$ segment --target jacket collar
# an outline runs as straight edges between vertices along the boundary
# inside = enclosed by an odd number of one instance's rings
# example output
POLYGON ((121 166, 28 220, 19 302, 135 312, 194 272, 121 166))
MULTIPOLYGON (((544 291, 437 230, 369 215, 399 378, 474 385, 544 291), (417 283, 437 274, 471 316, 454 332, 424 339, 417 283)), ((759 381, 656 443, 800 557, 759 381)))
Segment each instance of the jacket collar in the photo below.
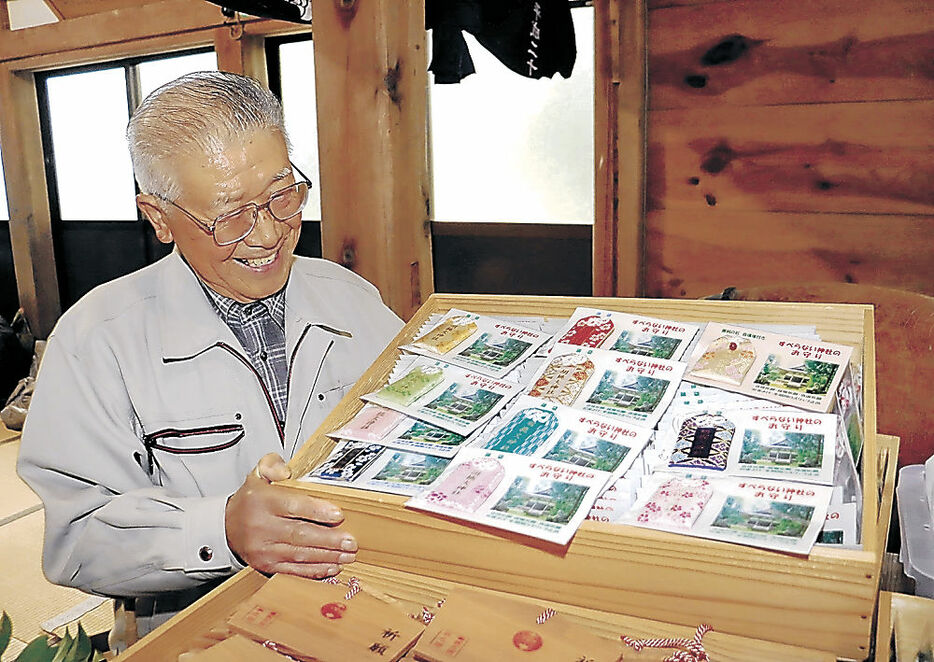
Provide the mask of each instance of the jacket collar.
MULTIPOLYGON (((175 249, 165 260, 158 292, 159 320, 163 358, 183 358, 196 355, 221 341, 237 348, 239 344, 229 327, 220 319, 203 290, 197 276, 175 249)), ((328 303, 319 293, 312 276, 301 269, 295 269, 294 264, 286 289, 286 333, 287 355, 291 357, 296 345, 308 326, 314 326, 336 337, 348 337, 349 333, 334 316, 328 303)))
POLYGON ((220 342, 224 342, 234 347, 238 347, 238 342, 229 327, 220 319, 203 290, 197 276, 175 249, 165 260, 165 267, 162 273, 158 291, 159 319, 163 356, 164 360, 191 357, 220 342))

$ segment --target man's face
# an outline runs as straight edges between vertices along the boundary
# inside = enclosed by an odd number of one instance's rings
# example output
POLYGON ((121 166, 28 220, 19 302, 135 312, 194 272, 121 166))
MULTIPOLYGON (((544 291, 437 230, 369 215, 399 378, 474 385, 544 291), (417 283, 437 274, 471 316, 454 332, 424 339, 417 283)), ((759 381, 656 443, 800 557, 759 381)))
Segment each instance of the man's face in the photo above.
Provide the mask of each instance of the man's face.
MULTIPOLYGON (((167 243, 174 241, 179 251, 202 281, 218 293, 241 302, 255 301, 275 293, 285 285, 290 271, 294 249, 300 234, 300 223, 289 224, 275 220, 267 210, 261 211, 253 230, 240 241, 228 246, 218 246, 213 238, 180 210, 168 204, 156 205, 152 196, 140 195, 139 206, 153 225, 159 240, 167 243)), ((231 144, 217 155, 196 157, 179 156, 173 166, 182 193, 175 202, 208 226, 218 216, 252 202, 262 205, 275 192, 294 182, 284 138, 277 131, 256 131, 241 142, 231 144)))

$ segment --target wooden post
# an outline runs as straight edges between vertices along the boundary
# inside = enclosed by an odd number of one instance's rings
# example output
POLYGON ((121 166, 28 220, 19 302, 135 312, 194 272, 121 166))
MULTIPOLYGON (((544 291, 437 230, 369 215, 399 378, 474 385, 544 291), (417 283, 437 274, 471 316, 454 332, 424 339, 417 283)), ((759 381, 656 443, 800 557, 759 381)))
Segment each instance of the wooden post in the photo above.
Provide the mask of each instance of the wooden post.
POLYGON ((263 36, 246 34, 242 24, 238 22, 233 22, 214 30, 214 44, 219 70, 251 76, 260 81, 263 85, 268 87, 268 79, 263 36))
POLYGON ((3 147, 3 161, 10 212, 10 232, 19 300, 34 333, 42 339, 49 335, 60 313, 60 302, 51 230, 51 221, 46 183, 34 76, 30 73, 16 73, 5 67, 0 67, 0 141, 3 147))
POLYGON ((355 270, 379 288, 385 301, 399 316, 408 319, 432 290, 433 278, 430 247, 426 120, 426 54, 423 3, 392 0, 313 0, 315 65, 322 204, 322 240, 324 256, 355 270))
POLYGON ((10 23, 8 7, 8 0, 0 0, 0 31, 10 31, 10 23))
POLYGON ((598 296, 640 296, 643 292, 646 137, 646 0, 595 0, 595 205, 593 272, 593 295, 598 296))

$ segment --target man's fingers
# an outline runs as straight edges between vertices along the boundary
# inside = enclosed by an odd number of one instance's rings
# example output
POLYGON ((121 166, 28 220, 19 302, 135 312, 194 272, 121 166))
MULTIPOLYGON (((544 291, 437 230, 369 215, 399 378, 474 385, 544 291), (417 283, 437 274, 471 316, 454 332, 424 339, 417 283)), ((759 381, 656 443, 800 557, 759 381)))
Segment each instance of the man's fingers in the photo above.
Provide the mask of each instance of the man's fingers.
POLYGON ((256 467, 255 472, 259 477, 271 482, 283 480, 287 479, 291 477, 291 473, 285 461, 277 453, 269 453, 261 458, 256 467))
POLYGON ((265 551, 269 556, 273 563, 325 564, 338 565, 346 565, 356 561, 356 553, 322 548, 294 546, 283 542, 268 546, 265 551))
POLYGON ((321 579, 334 576, 341 572, 341 566, 333 564, 313 564, 291 563, 280 563, 275 565, 273 572, 280 573, 290 574, 313 579, 321 579))
POLYGON ((330 526, 335 526, 343 522, 344 517, 342 511, 334 504, 288 488, 280 487, 281 491, 278 501, 275 505, 274 514, 284 518, 308 521, 330 526))
POLYGON ((281 541, 297 547, 318 548, 324 550, 330 550, 338 552, 357 552, 357 541, 350 535, 338 529, 332 529, 311 523, 294 520, 288 523, 285 535, 280 537, 281 541))

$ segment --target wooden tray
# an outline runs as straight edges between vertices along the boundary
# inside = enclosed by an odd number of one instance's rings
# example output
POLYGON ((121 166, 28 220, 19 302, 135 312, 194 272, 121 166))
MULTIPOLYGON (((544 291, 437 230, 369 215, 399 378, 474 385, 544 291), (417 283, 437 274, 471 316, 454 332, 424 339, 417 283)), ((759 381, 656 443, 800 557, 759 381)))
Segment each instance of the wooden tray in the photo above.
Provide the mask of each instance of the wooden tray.
MULTIPOLYGON (((340 504, 346 516, 346 528, 358 538, 360 563, 619 615, 693 627, 705 621, 718 632, 816 649, 844 658, 863 659, 869 654, 871 628, 891 510, 898 439, 876 435, 875 360, 872 307, 863 305, 466 295, 432 295, 291 461, 293 475, 304 475, 326 457, 335 444, 322 433, 340 427, 363 405, 358 397, 384 384, 403 344, 411 340, 431 314, 458 308, 489 315, 567 317, 580 305, 679 320, 816 325, 822 340, 853 345, 855 362, 862 360, 865 436, 862 465, 864 501, 862 524, 863 550, 815 549, 807 558, 621 525, 585 522, 567 547, 528 543, 530 539, 403 508, 404 497, 287 480, 286 484, 340 504)), ((185 637, 187 623, 176 623, 171 638, 185 637)), ((254 580, 239 578, 225 600, 254 580)))
MULTIPOLYGON (((137 643, 118 659, 130 662, 174 662, 180 654, 210 642, 204 636, 213 627, 223 622, 239 603, 249 597, 268 580, 259 573, 246 569, 137 643)), ((356 563, 338 577, 344 581, 349 576, 356 576, 364 589, 387 601, 395 603, 412 615, 420 614, 423 606, 435 611, 437 602, 461 584, 364 564, 356 563)), ((828 652, 758 640, 712 631, 703 638, 703 646, 714 661, 721 662, 788 662, 831 662, 837 658, 828 652)), ((667 637, 692 638, 696 628, 657 622, 569 605, 519 597, 537 605, 549 606, 600 636, 615 639, 624 634, 634 638, 667 637)), ((628 662, 659 661, 673 654, 673 649, 644 649, 640 655, 621 644, 620 649, 628 662)), ((414 662, 411 654, 405 658, 406 662, 414 662)), ((501 592, 484 591, 495 595, 501 592)))

